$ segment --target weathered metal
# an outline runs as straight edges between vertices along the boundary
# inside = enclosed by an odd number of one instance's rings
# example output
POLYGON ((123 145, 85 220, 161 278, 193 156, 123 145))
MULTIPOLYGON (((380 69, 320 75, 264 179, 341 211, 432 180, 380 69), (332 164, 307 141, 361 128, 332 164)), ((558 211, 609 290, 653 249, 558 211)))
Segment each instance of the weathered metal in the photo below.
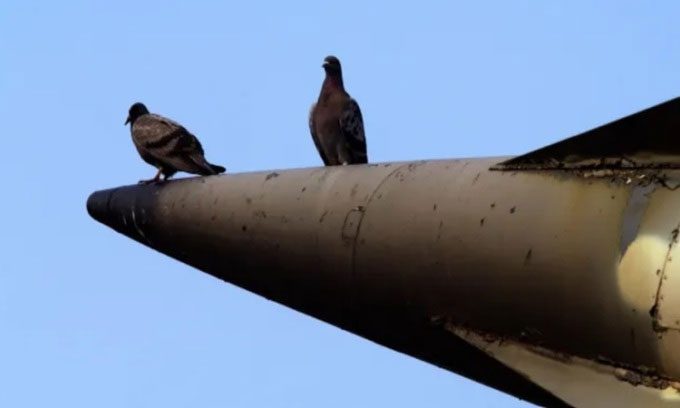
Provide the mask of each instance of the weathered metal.
POLYGON ((680 372, 680 296, 677 237, 680 226, 680 190, 673 189, 680 177, 676 170, 630 168, 611 171, 493 171, 505 157, 303 169, 240 174, 178 180, 154 186, 132 186, 97 192, 88 199, 88 210, 95 219, 148 246, 224 280, 389 347, 443 367, 542 406, 600 406, 604 400, 651 407, 678 403, 680 372))
POLYGON ((677 142, 680 125, 680 97, 658 105, 591 130, 517 157, 512 158, 493 167, 497 169, 564 169, 587 168, 680 168, 680 146, 677 142))

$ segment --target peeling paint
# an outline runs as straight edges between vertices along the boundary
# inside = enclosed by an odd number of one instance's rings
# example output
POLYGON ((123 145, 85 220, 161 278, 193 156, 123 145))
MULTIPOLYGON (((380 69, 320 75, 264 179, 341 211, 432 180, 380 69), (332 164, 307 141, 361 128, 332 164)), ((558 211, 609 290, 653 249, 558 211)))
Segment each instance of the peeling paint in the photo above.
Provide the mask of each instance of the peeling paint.
POLYGON ((653 318, 652 325, 654 330, 659 333, 663 333, 669 328, 661 322, 660 309, 660 305, 663 299, 662 289, 664 281, 667 279, 667 270, 668 264, 672 261, 671 254, 675 246, 678 242, 678 234, 680 230, 680 223, 671 230, 670 237, 670 241, 668 245, 668 249, 664 263, 661 269, 661 273, 656 292, 654 303, 649 311, 649 315, 653 318))
POLYGON ((445 316, 434 316, 429 320, 434 327, 442 327, 455 334, 471 341, 479 347, 482 343, 493 344, 500 348, 509 347, 518 347, 566 365, 588 365, 609 371, 617 379, 635 386, 642 386, 655 389, 663 390, 671 387, 678 390, 678 383, 659 375, 655 369, 641 365, 635 366, 619 363, 602 356, 592 359, 575 356, 565 352, 546 348, 536 344, 524 342, 517 338, 501 336, 485 331, 470 329, 472 328, 452 324, 445 316))
POLYGON ((644 375, 638 372, 622 368, 616 368, 613 373, 617 379, 627 382, 635 386, 641 386, 639 385, 660 389, 664 389, 670 386, 671 382, 668 380, 655 376, 644 375))

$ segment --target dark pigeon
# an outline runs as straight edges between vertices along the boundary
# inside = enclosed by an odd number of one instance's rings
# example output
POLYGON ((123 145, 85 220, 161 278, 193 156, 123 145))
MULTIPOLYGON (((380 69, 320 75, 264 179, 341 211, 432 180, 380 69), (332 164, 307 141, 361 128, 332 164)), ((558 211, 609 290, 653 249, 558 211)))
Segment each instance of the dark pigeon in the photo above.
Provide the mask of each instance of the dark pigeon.
POLYGON ((311 134, 316 147, 323 161, 326 166, 368 163, 366 143, 362 115, 358 103, 344 90, 340 61, 335 56, 329 56, 324 59, 323 67, 326 73, 318 100, 311 108, 309 118, 309 125, 311 134))
POLYGON ((204 151, 197 138, 178 123, 159 115, 150 113, 143 103, 135 103, 130 107, 128 117, 125 124, 130 123, 132 139, 137 150, 144 161, 158 169, 158 173, 153 179, 139 181, 143 184, 160 181, 163 174, 165 181, 179 171, 207 176, 222 173, 226 170, 222 166, 210 164, 204 157, 204 151))

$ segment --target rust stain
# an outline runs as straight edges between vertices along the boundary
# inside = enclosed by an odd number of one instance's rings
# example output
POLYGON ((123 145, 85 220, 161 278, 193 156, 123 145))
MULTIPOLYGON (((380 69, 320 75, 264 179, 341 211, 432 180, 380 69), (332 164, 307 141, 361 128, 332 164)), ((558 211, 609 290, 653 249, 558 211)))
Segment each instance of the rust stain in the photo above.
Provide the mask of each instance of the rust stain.
POLYGON ((663 299, 661 292, 663 283, 666 278, 666 267, 669 262, 671 262, 671 258, 670 254, 674 246, 678 241, 678 236, 680 233, 680 223, 671 231, 671 239, 668 245, 668 249, 665 261, 661 269, 661 279, 659 279, 653 306, 649 309, 649 314, 652 319, 652 326, 655 331, 659 333, 667 332, 668 328, 663 326, 660 321, 659 310, 660 303, 663 299))

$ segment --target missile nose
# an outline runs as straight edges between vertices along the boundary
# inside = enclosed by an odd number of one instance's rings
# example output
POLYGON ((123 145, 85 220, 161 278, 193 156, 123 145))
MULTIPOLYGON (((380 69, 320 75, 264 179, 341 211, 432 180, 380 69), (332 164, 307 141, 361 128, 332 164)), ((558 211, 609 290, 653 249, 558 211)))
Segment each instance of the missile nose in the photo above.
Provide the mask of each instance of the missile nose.
POLYGON ((107 204, 110 193, 111 190, 103 190, 101 191, 97 191, 91 194, 90 195, 87 200, 86 206, 88 213, 92 218, 101 223, 108 224, 104 221, 107 216, 107 204))
POLYGON ((149 228, 152 224, 151 217, 154 213, 152 209, 160 186, 139 186, 135 185, 97 191, 88 196, 86 207, 89 214, 93 219, 113 229, 118 232, 146 245, 152 245, 147 238, 149 228))

